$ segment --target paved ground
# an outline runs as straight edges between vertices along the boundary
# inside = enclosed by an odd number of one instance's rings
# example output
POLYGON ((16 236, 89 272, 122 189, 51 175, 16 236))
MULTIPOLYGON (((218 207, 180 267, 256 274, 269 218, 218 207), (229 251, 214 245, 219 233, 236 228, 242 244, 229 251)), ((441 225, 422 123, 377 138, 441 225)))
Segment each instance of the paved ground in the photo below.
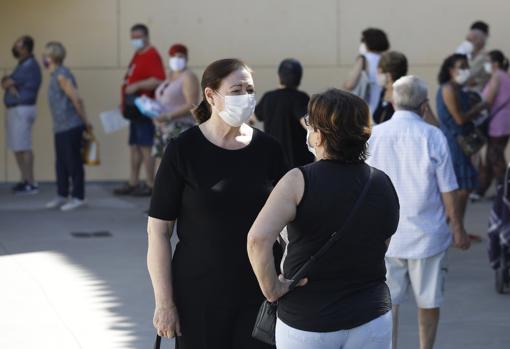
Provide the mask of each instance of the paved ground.
MULTIPOLYGON (((88 185, 89 207, 78 211, 65 213, 43 209, 44 203, 53 197, 54 186, 44 185, 39 196, 15 197, 9 194, 7 186, 0 186, 0 349, 32 348, 55 349, 105 349, 152 348, 154 334, 152 326, 153 297, 145 264, 146 250, 145 216, 143 212, 147 205, 147 199, 119 199, 110 195, 111 185, 88 185), (91 233, 109 231, 112 237, 73 237, 70 233, 91 233)), ((494 279, 486 258, 486 245, 476 244, 469 252, 451 251, 447 290, 436 347, 446 349, 510 349, 510 295, 497 295, 494 290, 494 279)), ((415 306, 411 298, 402 308, 400 348, 418 348, 415 306)), ((470 205, 467 220, 470 231, 485 232, 489 203, 470 205)))

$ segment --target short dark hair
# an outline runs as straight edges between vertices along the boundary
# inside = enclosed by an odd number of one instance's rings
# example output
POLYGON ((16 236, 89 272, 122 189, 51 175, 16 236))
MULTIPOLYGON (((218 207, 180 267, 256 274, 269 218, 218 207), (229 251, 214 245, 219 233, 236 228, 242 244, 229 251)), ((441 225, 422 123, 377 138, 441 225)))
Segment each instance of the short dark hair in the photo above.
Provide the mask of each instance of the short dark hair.
POLYGON ((139 23, 136 24, 132 26, 130 31, 132 32, 135 31, 139 31, 143 33, 144 35, 144 36, 148 37, 149 35, 149 30, 147 26, 143 24, 139 23))
POLYGON ((438 81, 440 85, 447 83, 451 78, 450 73, 450 69, 452 69, 458 61, 462 60, 468 62, 468 57, 465 55, 456 53, 449 56, 444 60, 441 66, 438 76, 438 81))
POLYGON ((368 50, 376 52, 384 52, 390 48, 390 44, 386 34, 383 30, 376 28, 366 28, 362 33, 362 37, 361 41, 366 44, 368 50))
POLYGON ((34 45, 34 41, 32 37, 28 35, 25 35, 20 38, 20 42, 21 41, 23 47, 26 48, 29 53, 33 53, 34 45))
POLYGON ((192 112, 198 122, 202 123, 208 120, 211 116, 211 107, 205 95, 205 89, 208 87, 216 91, 220 86, 222 81, 232 73, 238 70, 245 69, 251 73, 252 71, 245 63, 238 59, 228 58, 230 59, 222 59, 214 62, 207 66, 202 76, 201 85, 203 99, 197 107, 192 112))
POLYGON ((509 62, 508 58, 504 55, 502 51, 498 50, 493 50, 488 53, 491 62, 498 63, 502 70, 508 71, 509 67, 509 62))
POLYGON ((473 23, 470 28, 472 30, 479 30, 486 34, 488 37, 489 33, 489 26, 486 22, 482 21, 477 21, 473 23))
POLYGON ((298 60, 294 59, 284 59, 280 64, 278 70, 279 79, 281 84, 287 87, 296 88, 300 85, 303 73, 303 69, 301 64, 298 60))
POLYGON ((369 108, 364 100, 348 92, 333 88, 328 90, 323 93, 313 95, 310 100, 308 109, 310 126, 321 132, 326 152, 330 158, 349 163, 359 163, 365 161, 367 157, 367 142, 371 133, 369 108))
POLYGON ((397 81, 401 77, 407 75, 408 67, 408 63, 407 59, 405 55, 399 52, 395 51, 391 51, 387 52, 384 52, 381 56, 378 66, 384 73, 389 73, 393 81, 397 81))

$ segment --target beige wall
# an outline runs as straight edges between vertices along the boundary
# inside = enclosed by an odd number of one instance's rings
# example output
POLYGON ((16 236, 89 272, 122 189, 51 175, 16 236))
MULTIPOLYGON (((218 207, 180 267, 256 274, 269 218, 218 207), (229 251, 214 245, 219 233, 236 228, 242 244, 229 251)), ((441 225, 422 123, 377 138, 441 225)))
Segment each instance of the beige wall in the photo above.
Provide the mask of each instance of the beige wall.
MULTIPOLYGON (((166 50, 172 42, 183 42, 190 48, 190 65, 199 75, 207 64, 216 59, 229 56, 240 57, 254 68, 258 95, 277 85, 276 66, 283 57, 296 57, 303 62, 305 69, 302 89, 310 93, 341 85, 356 54, 362 29, 369 26, 380 27, 388 33, 393 49, 404 51, 411 63, 411 73, 423 76, 430 84, 432 94, 436 92, 435 78, 440 62, 461 42, 472 20, 483 19, 491 25, 491 37, 487 48, 498 48, 510 55, 508 16, 510 12, 510 1, 502 0, 473 1, 469 0, 391 0, 385 1, 363 0, 268 0, 246 1, 220 0, 215 1, 139 0, 1 0, 0 5, 0 73, 10 73, 16 64, 9 51, 17 36, 27 33, 36 39, 36 56, 40 57, 44 43, 50 40, 58 40, 64 43, 68 51, 66 63, 74 72, 101 145, 102 167, 87 168, 87 177, 91 180, 125 179, 128 171, 127 130, 107 136, 101 130, 97 113, 114 108, 119 103, 119 86, 132 52, 129 42, 129 27, 136 22, 144 22, 150 27, 152 40, 167 61, 166 50)), ((48 74, 46 71, 38 103, 38 118, 34 130, 34 147, 36 159, 36 175, 39 180, 50 180, 54 179, 51 121, 46 100, 48 74)), ((5 149, 4 125, 0 124, 0 181, 13 181, 19 178, 12 154, 5 149)))

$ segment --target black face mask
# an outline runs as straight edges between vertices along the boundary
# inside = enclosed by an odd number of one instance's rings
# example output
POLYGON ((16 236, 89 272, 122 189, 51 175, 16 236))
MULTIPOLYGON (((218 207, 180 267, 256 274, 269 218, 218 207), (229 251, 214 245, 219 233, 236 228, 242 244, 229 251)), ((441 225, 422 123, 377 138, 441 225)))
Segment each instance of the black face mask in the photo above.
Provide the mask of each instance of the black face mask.
POLYGON ((12 53, 15 58, 18 59, 20 57, 20 53, 19 52, 16 48, 17 47, 13 47, 12 49, 12 53))

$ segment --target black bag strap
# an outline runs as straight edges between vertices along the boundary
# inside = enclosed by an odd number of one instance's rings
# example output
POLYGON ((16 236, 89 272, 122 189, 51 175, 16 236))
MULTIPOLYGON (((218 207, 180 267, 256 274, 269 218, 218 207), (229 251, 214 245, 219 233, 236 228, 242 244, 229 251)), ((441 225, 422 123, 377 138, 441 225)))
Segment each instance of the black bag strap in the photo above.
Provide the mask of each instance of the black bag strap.
POLYGON ((155 349, 160 349, 161 343, 161 337, 158 335, 156 335, 156 339, 154 345, 153 349, 154 348, 155 349))
POLYGON ((322 256, 343 236, 342 234, 348 227, 361 206, 368 192, 368 190, 373 179, 374 170, 371 166, 369 169, 369 177, 367 181, 364 186, 360 195, 356 201, 354 206, 350 212, 348 216, 339 230, 333 232, 328 240, 315 254, 310 257, 308 261, 304 263, 298 271, 294 274, 292 278, 293 282, 289 285, 289 292, 295 288, 300 280, 305 277, 308 272, 315 262, 322 256))

